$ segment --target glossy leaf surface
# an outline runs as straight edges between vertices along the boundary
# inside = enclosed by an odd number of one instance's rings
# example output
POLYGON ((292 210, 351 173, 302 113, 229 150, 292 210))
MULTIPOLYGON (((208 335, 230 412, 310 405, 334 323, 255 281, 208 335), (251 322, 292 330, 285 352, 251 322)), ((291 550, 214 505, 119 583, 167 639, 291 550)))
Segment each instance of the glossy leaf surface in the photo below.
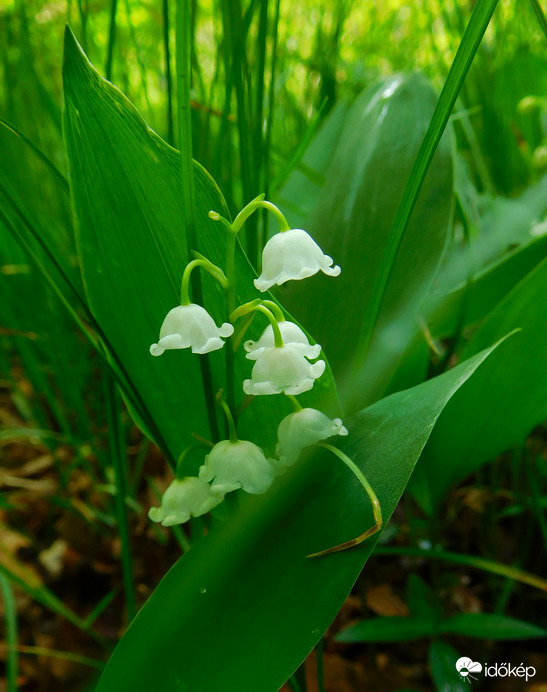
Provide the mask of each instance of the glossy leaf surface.
MULTIPOLYGON (((233 518, 219 526, 174 565, 128 629, 108 665, 96 692, 113 692, 123 686, 138 692, 151 689, 166 692, 176 689, 195 692, 233 692, 246 688, 255 692, 275 692, 314 646, 338 611, 376 543, 374 538, 353 549, 316 559, 306 559, 306 555, 351 538, 363 532, 373 522, 370 503, 353 475, 333 457, 323 453, 310 455, 279 480, 267 495, 248 499, 233 518)), ((384 399, 347 421, 349 436, 335 441, 366 474, 380 501, 385 523, 389 520, 419 456, 444 406, 488 355, 491 348, 444 375, 419 386, 384 399)))
POLYGON ((461 357, 466 358, 478 352, 488 344, 514 329, 522 330, 501 346, 495 358, 484 366, 470 385, 452 400, 443 415, 424 452, 412 480, 412 489, 423 508, 430 512, 442 501, 445 492, 456 483, 513 445, 520 444, 531 430, 547 417, 547 371, 545 367, 547 307, 547 260, 544 260, 513 289, 496 307, 462 352, 461 357), (443 458, 441 473, 438 466, 438 458, 443 458))
POLYGON ((326 176, 323 193, 309 219, 308 230, 321 246, 343 269, 338 281, 326 283, 313 279, 305 285, 290 286, 278 295, 289 294, 289 306, 297 316, 310 313, 310 330, 323 345, 336 374, 346 378, 347 398, 359 401, 361 406, 372 401, 382 393, 405 346, 415 330, 415 312, 436 271, 446 241, 451 208, 452 176, 451 140, 447 135, 442 141, 426 180, 394 266, 378 320, 376 338, 366 364, 356 364, 362 383, 358 396, 350 389, 354 371, 347 371, 363 329, 365 313, 397 210, 414 161, 430 120, 437 97, 433 89, 421 75, 394 75, 375 84, 361 95, 349 110, 326 176))

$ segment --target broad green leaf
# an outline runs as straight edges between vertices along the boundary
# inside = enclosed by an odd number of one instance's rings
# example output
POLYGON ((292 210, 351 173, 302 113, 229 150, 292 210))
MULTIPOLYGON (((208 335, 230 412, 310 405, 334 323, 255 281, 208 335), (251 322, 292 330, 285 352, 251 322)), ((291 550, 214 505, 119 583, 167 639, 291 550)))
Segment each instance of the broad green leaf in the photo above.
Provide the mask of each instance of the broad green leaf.
POLYGON ((547 235, 543 235, 524 245, 472 277, 469 285, 464 283, 447 294, 432 296, 423 310, 427 317, 428 328, 437 339, 453 334, 460 320, 465 325, 472 324, 486 316, 529 272, 547 256, 547 235))
POLYGON ((504 639, 523 639, 543 637, 547 636, 547 630, 524 621, 500 615, 494 615, 482 613, 463 613, 444 620, 439 626, 439 632, 478 638, 499 640, 504 639))
MULTIPOLYGON (((169 351, 157 359, 149 355, 150 344, 157 341, 160 325, 169 310, 180 303, 180 277, 189 258, 186 239, 186 218, 180 191, 180 156, 148 128, 137 111, 116 87, 101 78, 89 63, 70 31, 66 32, 64 66, 65 134, 78 249, 89 307, 138 395, 140 407, 148 413, 146 424, 155 440, 175 459, 191 441, 191 432, 210 437, 198 357, 187 350, 169 351)), ((228 216, 221 193, 205 170, 196 163, 194 179, 198 248, 193 248, 224 268, 225 262, 226 230, 207 217, 211 208, 228 216)), ((251 431, 253 440, 273 451, 278 421, 292 409, 282 397, 261 397, 241 415, 239 431, 242 436, 251 431)), ((219 324, 227 319, 225 296, 208 275, 203 278, 204 304, 219 324)), ((251 301, 259 295, 252 285, 254 274, 238 246, 236 269, 239 302, 251 301)), ((305 405, 335 400, 334 384, 328 370, 313 391, 301 397, 305 405)), ((214 392, 225 386, 225 349, 210 354, 214 392)), ((240 352, 236 358, 236 384, 250 375, 251 364, 240 352)), ((266 325, 257 317, 247 335, 255 339, 266 325)), ((238 389, 238 404, 244 394, 238 389)))
MULTIPOLYGON (((366 308, 369 303, 398 207, 413 163, 431 118, 437 97, 435 91, 422 76, 415 74, 393 76, 374 84, 361 95, 348 112, 326 179, 321 198, 305 227, 329 256, 343 269, 336 281, 326 282, 317 277, 280 291, 279 295, 289 294, 289 305, 297 316, 310 314, 309 329, 323 346, 337 375, 354 377, 355 369, 348 371, 363 329, 366 308)), ((380 317, 376 340, 362 371, 362 385, 358 397, 359 407, 374 400, 382 393, 407 342, 415 330, 415 312, 436 271, 447 237, 451 207, 452 183, 452 157, 450 136, 442 141, 424 186, 390 278, 380 317)))
POLYGON ((547 350, 547 300, 547 260, 544 260, 511 291, 495 308, 461 354, 461 358, 467 358, 513 329, 522 329, 519 333, 501 345, 499 350, 467 387, 458 394, 448 405, 426 447, 412 479, 412 489, 423 508, 430 513, 441 502, 445 492, 456 483, 511 446, 522 443, 527 434, 547 417, 547 370, 545 366, 545 354, 547 350))
MULTIPOLYGON (((409 175, 379 262, 370 295, 370 300, 365 305, 365 316, 358 337, 356 352, 358 356, 358 369, 353 368, 347 375, 342 399, 349 402, 350 410, 373 397, 375 386, 379 394, 382 389, 380 385, 382 377, 389 380, 388 355, 390 351, 395 353, 390 360, 396 360, 396 356, 404 346, 408 315, 409 304, 404 306, 404 319, 395 321, 391 318, 387 330, 382 330, 382 319, 385 315, 385 302, 393 281, 393 273, 408 233, 411 220, 435 155, 439 153, 438 148, 460 90, 497 4, 497 0, 478 0, 475 6, 431 118, 409 175), (376 330, 379 357, 373 357, 375 350, 374 335, 376 330)), ((345 213, 335 219, 338 223, 347 216, 348 208, 347 203, 343 208, 345 213)), ((336 305, 338 312, 344 312, 341 305, 336 305)), ((403 310, 400 300, 398 307, 403 310)), ((387 181, 388 185, 392 186, 392 181, 387 181)), ((328 229, 332 233, 335 226, 328 229)))
POLYGON ((305 228, 307 219, 314 211, 322 194, 325 183, 325 174, 328 169, 334 155, 348 112, 348 105, 343 102, 337 102, 334 108, 325 119, 317 133, 313 138, 301 159, 282 188, 275 196, 275 202, 283 208, 291 228, 305 228))
MULTIPOLYGON (((323 452, 301 460, 264 496, 247 498, 235 515, 223 525, 218 525, 173 566, 134 620, 114 652, 96 692, 113 692, 125 687, 136 692, 170 692, 174 689, 195 692, 276 692, 309 652, 337 613, 375 545, 374 538, 354 549, 310 560, 304 556, 360 534, 373 523, 370 503, 352 474, 333 457, 323 452)), ((386 524, 407 483, 414 466, 444 406, 492 351, 487 350, 439 377, 378 402, 347 421, 350 435, 336 442, 363 470, 380 500, 386 524)))
POLYGON ((536 184, 526 189, 518 198, 510 199, 477 194, 469 181, 472 197, 469 205, 473 208, 476 217, 470 232, 469 243, 450 246, 435 281, 436 292, 444 294, 454 291, 460 286, 465 284, 469 276, 481 276, 495 266, 502 265, 503 261, 516 248, 520 249, 529 245, 536 239, 541 237, 542 225, 538 221, 542 219, 547 211, 547 175, 544 175, 536 184))
POLYGON ((336 637, 336 641, 345 643, 360 642, 383 642, 406 641, 433 636, 436 631, 435 622, 430 619, 417 617, 381 617, 363 621, 339 633, 336 637))
POLYGON ((374 618, 360 622, 342 631, 335 639, 340 642, 376 642, 403 641, 444 634, 451 634, 475 638, 499 640, 512 639, 524 639, 545 637, 547 633, 545 629, 517 619, 502 616, 479 613, 464 613, 439 621, 425 617, 388 617, 374 618))
POLYGON ((454 648, 445 642, 436 641, 431 644, 429 651, 429 664, 432 676, 437 692, 464 692, 469 690, 469 683, 471 681, 466 678, 461 678, 455 666, 460 656, 454 648))
MULTIPOLYGON (((165 448, 182 451, 186 440, 184 420, 191 429, 206 436, 210 433, 203 423, 204 402, 199 370, 188 351, 154 360, 147 352, 150 344, 155 341, 163 318, 178 302, 177 275, 181 274, 188 259, 185 238, 184 212, 180 208, 178 188, 174 184, 177 159, 175 152, 168 158, 160 139, 149 130, 136 111, 119 91, 100 78, 81 52, 71 32, 67 28, 63 72, 65 105, 64 132, 69 165, 71 193, 76 224, 77 244, 89 306, 139 392, 145 392, 146 406, 160 427, 160 437, 155 440, 165 448), (171 386, 163 386, 170 379, 171 386)), ((211 208, 221 204, 215 189, 204 180, 197 200, 201 218, 211 208)))

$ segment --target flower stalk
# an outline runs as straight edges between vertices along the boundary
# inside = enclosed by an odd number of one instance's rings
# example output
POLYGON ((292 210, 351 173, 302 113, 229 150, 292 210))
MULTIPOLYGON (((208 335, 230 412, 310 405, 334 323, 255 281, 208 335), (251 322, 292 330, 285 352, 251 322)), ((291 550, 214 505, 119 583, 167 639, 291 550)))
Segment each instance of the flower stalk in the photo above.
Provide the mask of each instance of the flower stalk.
POLYGON ((276 218, 279 224, 280 231, 283 232, 291 229, 285 217, 279 209, 272 203, 264 200, 264 193, 258 196, 239 212, 232 224, 232 232, 238 234, 244 224, 251 215, 260 208, 270 211, 276 218))
POLYGON ((373 510, 374 524, 363 533, 355 538, 330 548, 314 553, 307 555, 308 558, 322 556, 336 552, 342 551, 352 547, 358 545, 379 531, 383 525, 383 521, 380 503, 372 487, 357 465, 343 452, 337 448, 327 443, 322 442, 317 445, 330 451, 342 461, 352 472, 360 482, 368 496, 371 502, 373 510))
POLYGON ((216 279, 225 290, 228 288, 228 282, 226 277, 220 268, 212 263, 204 257, 200 256, 198 258, 193 260, 188 263, 183 273, 181 281, 181 305, 189 305, 191 302, 189 295, 190 280, 192 272, 196 267, 203 267, 212 276, 216 279))
POLYGON ((270 306, 274 306, 276 313, 282 318, 280 321, 284 321, 283 313, 273 301, 264 301, 260 299, 256 299, 240 306, 230 314, 229 319, 233 323, 239 318, 252 312, 259 312, 265 315, 271 324, 274 336, 274 343, 275 347, 282 347, 284 343, 280 328, 278 322, 277 316, 274 314, 273 310, 266 306, 266 302, 270 306))
POLYGON ((238 437, 237 434, 234 419, 230 409, 223 396, 223 390, 219 390, 216 396, 216 400, 223 410, 225 415, 228 427, 229 435, 229 440, 233 443, 238 441, 238 437))

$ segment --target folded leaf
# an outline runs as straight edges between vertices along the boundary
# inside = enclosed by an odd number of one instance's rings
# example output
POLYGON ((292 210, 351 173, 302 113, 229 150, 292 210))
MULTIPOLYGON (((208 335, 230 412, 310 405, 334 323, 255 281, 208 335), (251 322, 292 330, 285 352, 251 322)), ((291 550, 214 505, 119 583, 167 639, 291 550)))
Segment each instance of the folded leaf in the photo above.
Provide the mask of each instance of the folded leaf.
POLYGON ((547 369, 545 365, 545 354, 547 350, 547 300, 547 260, 544 260, 513 289, 494 309, 461 354, 461 358, 468 358, 513 329, 522 330, 500 346, 499 350, 467 387, 454 397, 444 412, 424 451, 412 480, 412 489, 423 508, 430 513, 440 503, 448 489, 511 446, 520 444, 533 428, 547 418, 547 369))
MULTIPOLYGON (((322 453, 309 455, 275 483, 267 495, 247 499, 235 516, 224 524, 216 527, 173 566, 130 626, 108 664, 96 692, 112 692, 125 688, 136 692, 184 690, 195 692, 272 692, 279 689, 319 639, 340 608, 375 545, 374 538, 350 550, 311 560, 306 555, 359 535, 372 524, 372 510, 360 484, 335 457, 322 453)), ((335 442, 362 468, 380 500, 385 523, 391 515, 440 413, 453 395, 471 376, 493 349, 488 349, 442 376, 378 402, 347 421, 350 435, 335 442)))
POLYGON ((326 178, 322 193, 306 227, 325 252, 341 267, 342 273, 336 282, 320 282, 312 279, 305 284, 291 286, 277 293, 298 318, 306 319, 310 330, 323 345, 336 375, 347 378, 348 397, 360 402, 359 408, 375 400, 382 394, 407 343, 416 330, 415 312, 437 269, 447 238, 451 208, 452 182, 452 155, 450 134, 442 139, 421 192, 408 229, 394 265, 378 321, 375 338, 365 364, 353 364, 352 360, 363 328, 365 313, 402 194, 437 100, 436 92, 420 74, 392 76, 372 85, 356 101, 348 111, 326 178), (361 370, 358 396, 351 390, 356 368, 361 370))

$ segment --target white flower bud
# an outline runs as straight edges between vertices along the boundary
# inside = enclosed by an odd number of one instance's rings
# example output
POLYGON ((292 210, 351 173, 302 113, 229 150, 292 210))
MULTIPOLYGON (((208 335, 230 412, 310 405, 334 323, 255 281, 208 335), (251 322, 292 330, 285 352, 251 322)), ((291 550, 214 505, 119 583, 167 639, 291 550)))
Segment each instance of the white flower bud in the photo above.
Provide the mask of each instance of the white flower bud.
POLYGON ((206 458, 199 471, 199 478, 203 481, 212 481, 212 489, 224 494, 241 488, 246 492, 253 494, 261 494, 267 491, 271 485, 276 474, 261 449, 250 441, 237 440, 237 441, 224 440, 216 444, 206 458))
POLYGON ((335 435, 345 436, 349 433, 339 418, 332 420, 320 411, 310 408, 305 408, 289 415, 280 422, 278 429, 278 438, 279 442, 276 448, 276 453, 280 458, 281 463, 287 466, 292 465, 297 459, 302 449, 310 445, 335 435))
MULTIPOLYGON (((289 346, 304 356, 311 360, 315 359, 320 356, 321 346, 317 344, 311 346, 305 334, 299 326, 294 323, 287 321, 282 321, 278 323, 284 345, 289 346)), ((257 360, 266 349, 274 348, 275 345, 273 327, 269 324, 257 342, 249 340, 245 342, 244 347, 247 352, 247 358, 253 360, 257 360)))
POLYGON ((253 395, 265 395, 282 393, 296 395, 312 389, 315 380, 321 376, 325 369, 325 362, 320 360, 313 364, 309 363, 304 356, 296 351, 290 346, 284 346, 264 350, 254 364, 251 379, 243 381, 243 389, 246 394, 253 395))
POLYGON ((232 335, 234 330, 233 325, 229 323, 223 323, 219 329, 207 311, 203 307, 196 304, 178 306, 169 311, 161 327, 159 343, 150 346, 150 353, 155 356, 162 355, 166 349, 181 349, 191 347, 193 353, 204 354, 222 348, 224 343, 220 337, 226 338, 232 335))
POLYGON ((205 514, 224 500, 224 493, 212 489, 210 485, 196 477, 187 477, 182 480, 174 479, 163 495, 160 507, 154 507, 149 509, 149 518, 155 522, 160 522, 167 527, 184 523, 192 516, 196 517, 205 514))
POLYGON ((276 233, 265 245, 262 256, 262 272, 259 278, 254 281, 255 287, 262 292, 266 291, 274 285, 280 285, 289 280, 300 280, 311 276, 320 271, 331 276, 339 276, 341 269, 337 266, 332 266, 333 262, 332 258, 324 254, 321 249, 306 231, 299 229, 292 229, 287 231, 276 233))

